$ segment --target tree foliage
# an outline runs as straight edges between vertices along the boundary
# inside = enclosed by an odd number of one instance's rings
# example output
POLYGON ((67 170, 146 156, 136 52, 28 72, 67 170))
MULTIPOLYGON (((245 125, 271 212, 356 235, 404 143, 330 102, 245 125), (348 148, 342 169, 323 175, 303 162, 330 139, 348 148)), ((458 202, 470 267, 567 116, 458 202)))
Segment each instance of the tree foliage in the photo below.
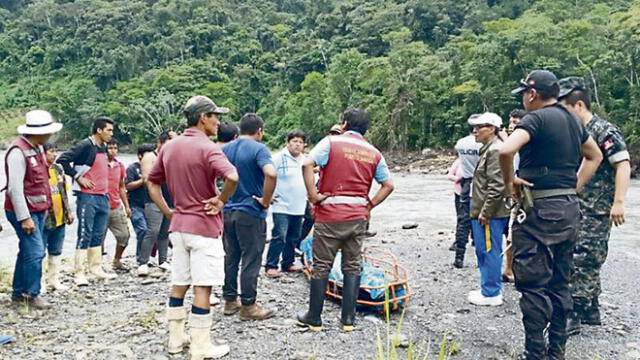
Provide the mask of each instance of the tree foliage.
POLYGON ((469 114, 491 110, 504 116, 520 102, 508 92, 529 71, 538 67, 552 70, 560 77, 572 75, 584 76, 593 94, 596 111, 622 127, 631 144, 640 144, 640 0, 592 0, 572 1, 538 0, 194 0, 3 0, 0 6, 0 110, 41 107, 52 111, 66 126, 67 136, 80 137, 86 135, 92 118, 101 113, 114 117, 118 123, 118 135, 123 141, 138 142, 152 137, 163 128, 182 126, 181 106, 190 95, 204 94, 232 110, 229 118, 236 120, 245 112, 256 112, 265 117, 268 143, 280 146, 287 131, 296 127, 308 131, 311 141, 319 140, 347 107, 362 107, 371 113, 373 121, 369 137, 376 145, 395 150, 418 149, 427 146, 447 146, 466 131, 465 121, 469 114))

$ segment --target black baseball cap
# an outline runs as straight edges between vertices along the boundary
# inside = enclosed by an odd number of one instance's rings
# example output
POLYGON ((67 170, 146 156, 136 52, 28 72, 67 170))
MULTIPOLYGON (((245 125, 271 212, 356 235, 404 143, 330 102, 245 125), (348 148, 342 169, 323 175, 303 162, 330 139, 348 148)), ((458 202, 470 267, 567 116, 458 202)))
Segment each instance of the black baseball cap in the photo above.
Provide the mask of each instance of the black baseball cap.
POLYGON ((512 94, 520 94, 525 91, 530 89, 534 89, 549 92, 553 92, 559 90, 558 80, 556 76, 550 71, 544 70, 534 70, 524 79, 520 80, 519 87, 511 91, 512 94))

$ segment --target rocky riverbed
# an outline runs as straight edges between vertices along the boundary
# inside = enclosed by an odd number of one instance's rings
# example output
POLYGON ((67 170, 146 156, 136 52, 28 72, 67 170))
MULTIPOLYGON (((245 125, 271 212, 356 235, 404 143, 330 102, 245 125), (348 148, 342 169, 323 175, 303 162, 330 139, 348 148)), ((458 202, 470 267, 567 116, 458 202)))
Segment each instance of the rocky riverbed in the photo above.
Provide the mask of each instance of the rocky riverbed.
MULTIPOLYGON (((436 359, 441 342, 446 336, 448 347, 456 350, 450 359, 513 359, 522 348, 523 334, 517 293, 512 285, 505 285, 505 305, 493 308, 480 308, 466 303, 467 292, 477 288, 479 276, 472 247, 468 249, 465 269, 459 270, 452 268, 453 253, 447 250, 452 241, 455 221, 451 185, 440 175, 399 174, 395 176, 397 190, 387 202, 374 211, 372 229, 378 231, 378 236, 367 241, 366 246, 375 246, 394 252, 410 271, 413 296, 402 319, 400 314, 391 315, 392 330, 403 320, 399 338, 398 358, 406 360, 409 342, 414 352, 429 353, 428 359, 436 359), (403 231, 402 224, 417 223, 418 228, 403 231)), ((169 286, 167 274, 158 273, 159 277, 138 278, 131 273, 120 273, 118 278, 107 283, 95 283, 87 288, 74 288, 63 294, 46 294, 55 305, 52 311, 38 311, 10 304, 8 292, 0 293, 0 333, 10 333, 16 338, 13 344, 0 346, 0 359, 188 359, 188 353, 169 357, 164 348, 168 330, 164 314, 169 286)), ((330 301, 324 306, 325 331, 318 333, 306 332, 295 326, 295 314, 306 309, 308 288, 305 275, 297 274, 274 279, 259 278, 259 301, 278 310, 277 317, 261 322, 243 322, 236 316, 222 316, 220 305, 214 308, 213 336, 230 344, 230 359, 375 359, 379 343, 386 347, 387 327, 384 317, 374 314, 358 313, 357 330, 352 333, 343 333, 339 328, 339 305, 330 301), (376 342, 379 333, 382 342, 376 342)), ((637 290, 639 286, 640 243, 637 235, 640 230, 640 185, 635 181, 629 195, 627 224, 613 232, 608 260, 603 269, 603 326, 585 328, 581 336, 570 338, 567 359, 640 359, 640 303, 637 290)), ((3 221, 5 229, 0 240, 0 260, 9 266, 15 255, 15 240, 7 222, 3 221)), ((71 261, 75 230, 70 229, 65 247, 64 282, 71 286, 71 261)), ((133 238, 127 252, 127 264, 133 266, 133 238)), ((115 241, 109 235, 106 247, 111 250, 115 241)), ((105 257, 105 264, 112 258, 110 254, 105 257)))

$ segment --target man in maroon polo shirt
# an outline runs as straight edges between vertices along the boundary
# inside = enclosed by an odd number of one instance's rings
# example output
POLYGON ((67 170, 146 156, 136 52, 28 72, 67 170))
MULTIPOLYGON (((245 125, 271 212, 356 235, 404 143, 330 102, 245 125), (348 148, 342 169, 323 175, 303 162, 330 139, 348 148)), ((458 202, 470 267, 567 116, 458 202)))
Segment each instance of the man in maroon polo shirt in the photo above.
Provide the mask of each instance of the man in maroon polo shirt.
MULTIPOLYGON (((110 208, 107 229, 111 231, 116 240, 116 246, 114 258, 112 265, 114 270, 128 271, 127 267, 121 263, 122 255, 128 244, 130 235, 128 225, 128 218, 131 217, 131 213, 124 180, 126 176, 125 167, 123 163, 116 158, 118 151, 118 142, 113 138, 107 145, 108 167, 108 191, 110 208)), ((106 230, 103 237, 103 249, 106 235, 106 230)))
POLYGON ((160 152, 148 179, 150 197, 165 215, 171 219, 170 238, 173 244, 172 286, 167 313, 169 324, 169 353, 180 353, 189 340, 184 331, 186 312, 183 299, 190 286, 194 286, 194 298, 190 318, 190 350, 192 359, 217 358, 224 356, 229 352, 229 345, 213 345, 210 339, 212 319, 209 300, 212 286, 222 285, 224 280, 224 251, 221 236, 223 227, 221 210, 227 200, 234 193, 238 178, 236 169, 227 159, 219 147, 207 137, 217 135, 219 121, 216 115, 227 113, 229 109, 216 106, 212 100, 204 96, 195 96, 187 101, 184 110, 189 128, 180 136, 165 145, 160 152), (176 209, 171 210, 162 196, 161 184, 166 182, 176 209), (216 189, 215 178, 226 178, 222 193, 216 189))

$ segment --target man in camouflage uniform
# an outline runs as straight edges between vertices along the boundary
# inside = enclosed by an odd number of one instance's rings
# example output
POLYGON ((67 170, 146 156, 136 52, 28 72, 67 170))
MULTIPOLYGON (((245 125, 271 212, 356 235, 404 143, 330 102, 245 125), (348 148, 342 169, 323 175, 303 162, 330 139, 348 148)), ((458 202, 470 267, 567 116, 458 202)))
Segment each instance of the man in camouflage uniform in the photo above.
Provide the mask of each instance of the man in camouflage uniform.
POLYGON ((622 134, 618 128, 592 112, 589 95, 582 79, 577 77, 570 77, 560 80, 560 101, 582 121, 585 127, 600 149, 604 159, 592 179, 579 191, 580 205, 583 216, 577 242, 574 251, 574 266, 570 285, 574 304, 574 309, 567 325, 569 336, 580 333, 580 324, 601 325, 598 303, 598 297, 601 293, 600 278, 600 270, 607 256, 611 225, 620 226, 625 220, 624 198, 630 183, 630 157, 622 134))

